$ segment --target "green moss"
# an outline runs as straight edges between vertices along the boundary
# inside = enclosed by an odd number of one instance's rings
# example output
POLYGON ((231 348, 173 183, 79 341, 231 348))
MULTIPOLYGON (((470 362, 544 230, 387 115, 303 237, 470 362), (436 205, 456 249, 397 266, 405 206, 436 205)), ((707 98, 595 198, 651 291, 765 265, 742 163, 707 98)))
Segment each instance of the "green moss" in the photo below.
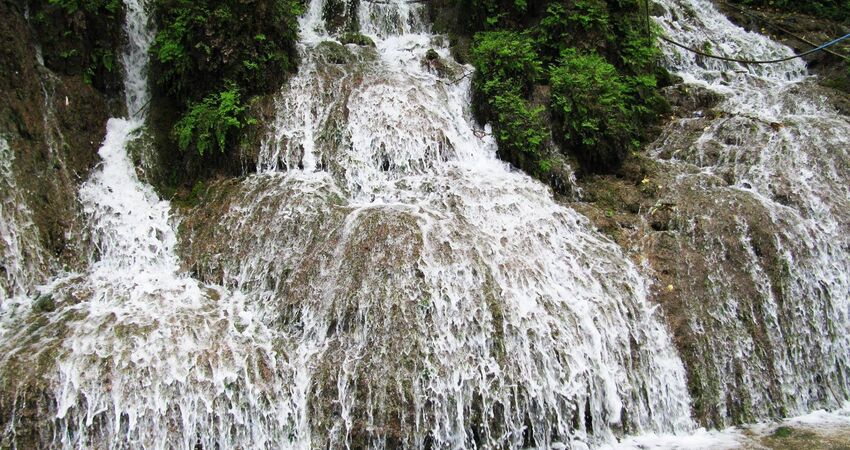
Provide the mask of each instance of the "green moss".
POLYGON ((315 49, 315 52, 319 55, 326 61, 332 64, 347 64, 353 62, 355 58, 354 54, 342 44, 332 41, 323 41, 318 44, 315 49))
POLYGON ((774 438, 785 438, 790 437, 793 433, 793 429, 789 427, 784 426, 780 426, 775 430, 774 431, 770 436, 774 438))
POLYGON ((45 313, 46 312, 52 312, 56 310, 56 303, 53 298, 51 294, 46 294, 38 297, 33 305, 33 310, 39 312, 45 313))
POLYGON ((375 45, 371 38, 358 32, 348 32, 340 35, 339 41, 343 44, 353 44, 361 46, 365 46, 374 47, 375 45))

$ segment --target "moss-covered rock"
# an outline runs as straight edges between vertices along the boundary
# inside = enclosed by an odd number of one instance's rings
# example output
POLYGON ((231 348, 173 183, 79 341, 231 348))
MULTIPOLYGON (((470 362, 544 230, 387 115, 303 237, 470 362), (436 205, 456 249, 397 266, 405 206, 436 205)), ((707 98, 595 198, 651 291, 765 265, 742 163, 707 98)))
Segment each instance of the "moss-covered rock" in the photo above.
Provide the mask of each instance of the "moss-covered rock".
POLYGON ((352 44, 362 46, 374 47, 375 45, 371 38, 361 33, 357 32, 348 32, 340 35, 339 41, 343 44, 352 44))
POLYGON ((124 4, 119 0, 91 0, 87 1, 65 0, 28 0, 30 22, 34 29, 41 48, 45 66, 59 74, 82 76, 85 81, 102 91, 114 95, 122 90, 122 79, 119 54, 125 40, 122 25, 124 21, 124 4))
POLYGON ((107 100, 103 93, 84 81, 82 74, 64 75, 54 73, 40 64, 35 53, 36 39, 24 16, 23 6, 14 2, 1 2, 0 10, 0 40, 5 43, 0 48, 0 134, 9 145, 11 156, 12 189, 22 196, 15 207, 30 210, 40 250, 28 257, 29 262, 42 260, 47 267, 77 267, 84 259, 82 243, 73 238, 81 231, 79 204, 76 199, 77 188, 98 160, 97 151, 103 136, 108 115, 107 100))

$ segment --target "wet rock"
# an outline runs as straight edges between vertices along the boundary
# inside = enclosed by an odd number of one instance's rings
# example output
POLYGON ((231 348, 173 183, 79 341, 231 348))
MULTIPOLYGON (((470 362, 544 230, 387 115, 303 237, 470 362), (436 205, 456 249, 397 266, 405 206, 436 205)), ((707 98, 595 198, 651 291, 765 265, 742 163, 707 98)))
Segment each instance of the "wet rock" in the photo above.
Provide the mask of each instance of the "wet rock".
POLYGON ((703 112, 716 106, 723 98, 721 95, 704 87, 682 83, 662 88, 662 93, 666 97, 672 108, 673 114, 679 117, 690 117, 699 112, 703 112))
POLYGON ((375 47, 375 45, 371 38, 363 34, 355 32, 348 32, 343 34, 339 38, 339 42, 343 44, 351 44, 360 46, 375 47))
POLYGON ((353 62, 356 56, 347 48, 342 44, 332 41, 323 41, 316 46, 315 51, 322 58, 329 63, 334 64, 347 64, 353 62))
POLYGON ((97 150, 102 139, 108 114, 106 98, 79 77, 57 75, 39 64, 35 50, 35 38, 17 2, 0 3, 0 37, 4 43, 0 52, 0 133, 6 140, 11 151, 11 190, 21 197, 15 202, 30 211, 39 246, 25 260, 41 261, 39 270, 43 275, 47 269, 63 266, 70 268, 78 267, 85 261, 80 241, 73 238, 81 233, 79 204, 76 200, 77 187, 98 160, 97 150))
POLYGON ((33 310, 39 312, 44 313, 51 312, 55 311, 56 307, 56 303, 51 294, 45 294, 39 296, 35 301, 33 305, 33 310))

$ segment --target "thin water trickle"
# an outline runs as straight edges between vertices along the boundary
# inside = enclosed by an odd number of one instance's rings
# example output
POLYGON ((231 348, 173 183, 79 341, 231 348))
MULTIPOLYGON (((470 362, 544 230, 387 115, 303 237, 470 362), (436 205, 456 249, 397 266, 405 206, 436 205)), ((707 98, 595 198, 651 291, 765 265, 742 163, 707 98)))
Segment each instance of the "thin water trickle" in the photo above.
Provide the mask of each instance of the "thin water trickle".
POLYGON ((14 155, 6 139, 0 134, 0 257, 2 257, 2 275, 0 275, 0 306, 10 298, 26 294, 30 288, 44 277, 44 263, 41 249, 38 240, 37 230, 32 219, 32 214, 23 199, 22 193, 18 190, 12 166, 14 155))

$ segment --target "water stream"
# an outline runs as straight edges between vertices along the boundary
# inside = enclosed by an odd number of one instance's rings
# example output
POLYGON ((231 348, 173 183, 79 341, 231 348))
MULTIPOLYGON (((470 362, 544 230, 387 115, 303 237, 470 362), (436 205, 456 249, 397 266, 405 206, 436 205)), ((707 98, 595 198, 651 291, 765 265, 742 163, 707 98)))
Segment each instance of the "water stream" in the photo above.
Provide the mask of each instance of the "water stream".
MULTIPOLYGON (((715 286, 691 306, 691 328, 702 331, 705 358, 700 363, 703 402, 717 404, 717 424, 801 414, 819 408, 838 408, 850 395, 850 235, 850 158, 846 137, 850 131, 850 121, 829 105, 829 92, 818 87, 800 59, 779 64, 746 66, 698 56, 663 43, 667 64, 692 86, 706 88, 721 95, 723 99, 707 119, 702 113, 673 122, 652 152, 672 172, 680 173, 670 187, 673 193, 666 201, 680 204, 692 202, 694 193, 702 199, 698 211, 682 207, 687 236, 701 247, 701 258, 713 262, 704 274, 715 286), (673 136, 691 136, 677 143, 673 136)), ((791 55, 792 50, 731 24, 708 0, 663 1, 664 14, 655 19, 666 34, 694 48, 710 48, 719 54, 764 60, 791 55)))
MULTIPOLYGON (((170 206, 137 177, 126 147, 145 124, 147 53, 153 33, 142 1, 126 0, 125 94, 129 118, 110 118, 100 151, 102 163, 78 191, 88 222, 91 259, 86 272, 63 275, 36 290, 55 307, 35 311, 34 298, 18 295, 0 304, 0 374, 19 373, 20 399, 35 386, 45 392, 39 405, 41 444, 54 448, 458 448, 586 447, 607 444, 626 434, 686 432, 694 428, 685 371, 658 308, 649 303, 649 281, 618 246, 596 232, 586 217, 554 201, 549 189, 497 159, 493 137, 473 122, 469 108, 469 68, 452 62, 443 39, 430 33, 422 4, 403 1, 360 2, 358 22, 376 46, 339 45, 322 20, 323 0, 313 0, 301 22, 302 67, 277 98, 277 116, 261 149, 257 174, 229 182, 177 230, 170 206), (425 56, 428 49, 437 51, 441 66, 425 56)), ((806 73, 798 63, 752 73, 734 72, 665 48, 669 61, 687 80, 723 92, 730 115, 754 120, 753 142, 771 142, 754 155, 749 144, 729 143, 710 156, 700 144, 677 154, 672 164, 691 164, 701 172, 731 172, 733 189, 750 192, 764 204, 780 231, 775 244, 789 260, 788 299, 812 299, 813 307, 782 307, 767 286, 778 373, 789 412, 828 403, 823 385, 846 395, 848 256, 846 162, 829 159, 815 172, 808 157, 847 158, 839 143, 848 123, 811 97, 788 97, 806 73), (777 203, 776 179, 796 187, 777 203), (771 120, 786 124, 778 136, 768 136, 771 120), (799 147, 800 135, 813 144, 799 147)), ((727 25, 704 0, 662 1, 667 14, 657 20, 668 33, 688 42, 710 32, 724 50, 776 55, 788 50, 727 25)), ((745 354, 746 350, 715 348, 717 365, 745 354)), ((712 141, 729 124, 718 120, 699 142, 712 141)), ((755 266, 752 277, 770 284, 755 266)), ((19 426, 17 411, 5 428, 19 426)))
POLYGON ((200 271, 214 281, 248 292, 268 305, 271 317, 284 328, 283 346, 304 385, 311 428, 329 431, 312 439, 315 446, 394 445, 453 447, 546 445, 603 442, 624 431, 681 430, 691 426, 683 369, 658 318, 647 301, 646 281, 618 248, 595 233, 585 217, 555 203, 548 189, 496 159, 493 138, 478 130, 469 112, 469 79, 453 82, 471 68, 453 64, 441 39, 429 33, 422 6, 406 2, 362 3, 359 14, 360 27, 377 45, 339 47, 321 22, 321 2, 313 2, 303 21, 302 69, 282 92, 272 134, 260 153, 260 174, 249 178, 232 192, 217 233, 193 236, 192 243, 208 256, 200 271), (447 66, 437 68, 426 61, 426 52, 433 47, 447 66), (227 246, 204 247, 210 242, 228 242, 227 246))

